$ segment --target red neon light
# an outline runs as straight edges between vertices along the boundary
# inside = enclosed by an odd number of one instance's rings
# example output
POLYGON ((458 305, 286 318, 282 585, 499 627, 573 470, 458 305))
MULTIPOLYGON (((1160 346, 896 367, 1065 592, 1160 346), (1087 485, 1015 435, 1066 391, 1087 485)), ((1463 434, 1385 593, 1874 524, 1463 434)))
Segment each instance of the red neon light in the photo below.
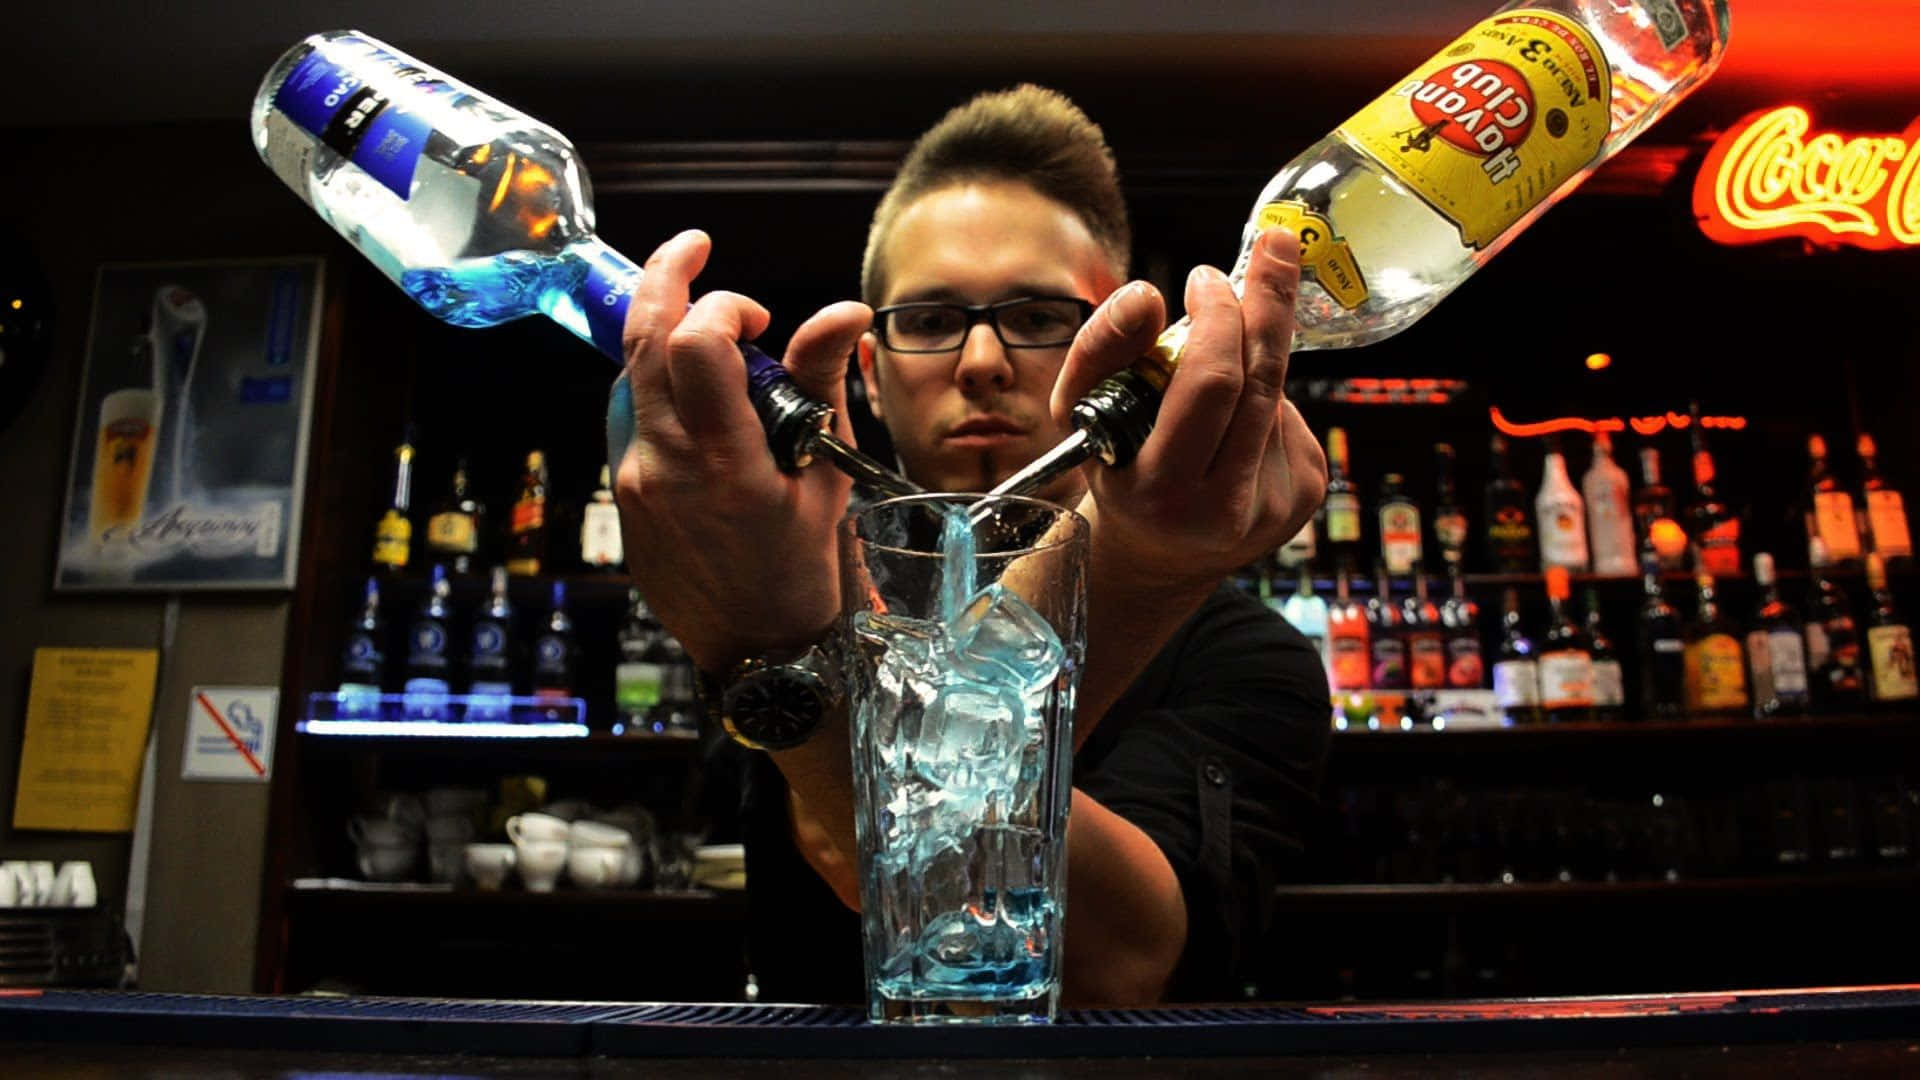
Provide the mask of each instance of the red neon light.
POLYGON ((1806 109, 1791 104, 1750 114, 1717 139, 1696 178, 1692 206, 1703 231, 1716 242, 1732 245, 1750 244, 1783 237, 1800 237, 1825 248, 1847 245, 1876 250, 1920 246, 1920 117, 1898 135, 1811 133, 1812 121, 1806 109))
MULTIPOLYGON (((1663 415, 1630 418, 1624 421, 1618 418, 1587 419, 1576 417, 1564 417, 1532 423, 1517 423, 1507 418, 1496 406, 1489 409, 1491 422, 1496 429, 1512 437, 1535 437, 1567 431, 1581 431, 1591 434, 1601 432, 1613 433, 1629 429, 1643 437, 1650 437, 1668 429, 1683 430, 1691 424, 1691 417, 1670 412, 1663 415)), ((1701 417, 1701 427, 1743 431, 1749 424, 1745 417, 1734 416, 1722 417, 1701 417)))

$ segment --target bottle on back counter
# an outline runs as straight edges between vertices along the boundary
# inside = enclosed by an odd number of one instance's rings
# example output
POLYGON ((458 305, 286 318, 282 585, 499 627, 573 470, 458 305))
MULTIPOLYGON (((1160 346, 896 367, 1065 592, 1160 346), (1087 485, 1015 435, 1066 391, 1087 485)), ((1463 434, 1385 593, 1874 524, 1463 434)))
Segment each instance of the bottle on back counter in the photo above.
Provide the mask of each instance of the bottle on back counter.
POLYGON ((1807 439, 1810 464, 1806 526, 1809 539, 1817 538, 1825 545, 1829 560, 1833 565, 1848 566, 1857 564, 1861 553, 1856 507, 1851 495, 1832 472, 1826 442, 1822 436, 1814 434, 1807 439))
POLYGON ((1872 602, 1866 634, 1871 664, 1873 701, 1884 703, 1912 701, 1920 696, 1920 673, 1916 673, 1916 660, 1910 627, 1897 611, 1888 585, 1885 567, 1879 552, 1867 556, 1867 579, 1872 602))
POLYGON ((1336 570, 1336 597, 1328 612, 1328 659, 1331 688, 1336 691, 1364 691, 1371 687, 1371 657, 1370 626, 1364 611, 1352 598, 1350 572, 1344 565, 1336 570))
POLYGON ((1589 587, 1586 591, 1586 635, 1593 675, 1593 718, 1599 722, 1620 722, 1626 718, 1624 672, 1611 638, 1605 633, 1597 588, 1589 587))
POLYGON ((1689 712, 1702 715, 1714 714, 1747 715, 1751 704, 1745 673, 1743 651, 1731 622, 1723 617, 1715 599, 1713 575, 1703 570, 1696 576, 1699 598, 1697 619, 1689 629, 1686 653, 1686 701, 1689 712))
POLYGON ((1326 442, 1329 470, 1324 507, 1327 543, 1338 565, 1351 570, 1359 570, 1357 558, 1361 545, 1361 502, 1359 493, 1351 479, 1348 438, 1345 429, 1330 428, 1326 442))
POLYGON ((617 637, 619 658, 615 671, 615 705, 618 712, 614 734, 641 735, 649 733, 648 722, 650 713, 660 700, 666 659, 664 641, 666 632, 653 615, 638 589, 629 589, 627 617, 617 637))
POLYGON ((1664 591, 1660 557, 1651 550, 1642 552, 1641 563, 1644 598, 1638 621, 1640 652, 1641 702, 1644 717, 1651 720, 1670 720, 1684 716, 1687 706, 1686 645, 1679 612, 1667 602, 1664 591))
POLYGON ((1404 475, 1397 473, 1388 473, 1383 477, 1378 514, 1380 556, 1389 575, 1404 576, 1412 573, 1414 566, 1424 561, 1420 510, 1406 491, 1404 475))
POLYGON ((1441 607, 1441 622, 1446 629, 1447 683, 1448 689, 1481 689, 1485 684, 1486 672, 1478 623, 1479 607, 1466 593, 1463 575, 1457 563, 1450 568, 1451 594, 1441 607))
POLYGON ((1809 684, 1805 642, 1791 609, 1781 600, 1776 582, 1774 560, 1770 554, 1762 551, 1753 556, 1753 577, 1760 592, 1754 620, 1747 636, 1747 652, 1755 716, 1759 718, 1804 714, 1809 704, 1809 684))
POLYGON ((484 506, 470 495, 467 462, 463 456, 456 463, 448 496, 442 501, 427 521, 427 548, 434 559, 446 563, 453 574, 463 577, 471 576, 476 570, 480 539, 483 534, 484 506))
POLYGON ((514 695, 513 667, 515 650, 514 613, 508 594, 508 574, 503 566, 491 570, 489 597, 473 620, 468 661, 470 682, 467 719, 505 722, 511 717, 511 699, 514 695))
POLYGON ((1858 437, 1857 450, 1861 461, 1864 502, 1874 550, 1886 562, 1911 560, 1912 550, 1908 521, 1901 493, 1890 485, 1880 474, 1877 462, 1877 449, 1871 436, 1863 433, 1858 437))
POLYGON ((1311 642, 1320 655, 1323 666, 1329 663, 1329 608, 1324 598, 1315 594, 1311 571, 1304 565, 1298 568, 1297 588, 1280 607, 1280 614, 1297 630, 1311 642))
POLYGON ((1565 566, 1548 566, 1545 574, 1550 613, 1547 631, 1541 645, 1539 659, 1541 708, 1547 720, 1554 722, 1578 722, 1592 719, 1595 702, 1593 658, 1584 634, 1570 612, 1571 585, 1569 572, 1565 566))
POLYGON ((1443 690, 1447 684, 1447 661, 1445 635, 1439 611, 1429 598, 1428 581, 1423 568, 1415 563, 1414 570, 1415 591, 1402 603, 1402 616, 1407 644, 1407 658, 1410 687, 1416 690, 1443 690))
POLYGON ((381 614, 379 582, 370 576, 365 585, 364 600, 358 616, 349 631, 343 650, 337 700, 337 715, 341 718, 377 718, 380 713, 380 702, 385 674, 385 623, 381 614))
POLYGON ((1403 691, 1411 687, 1407 655, 1406 626, 1399 606, 1392 602, 1389 576, 1383 562, 1376 567, 1376 595, 1367 602, 1366 611, 1371 653, 1370 686, 1376 690, 1403 691))
POLYGON ((1613 460, 1611 437, 1604 430, 1594 436, 1592 460, 1581 482, 1587 514, 1593 573, 1613 577, 1631 577, 1637 564, 1633 519, 1629 504, 1629 481, 1626 472, 1613 460))
POLYGON ((1507 440, 1496 433, 1490 442, 1490 469, 1486 492, 1486 519, 1485 532, 1488 563, 1493 572, 1508 574, 1526 574, 1534 572, 1538 566, 1538 553, 1532 519, 1532 509, 1523 486, 1512 469, 1507 440))
POLYGON ((1845 593, 1827 578, 1828 559, 1824 543, 1817 536, 1809 541, 1810 582, 1808 614, 1805 623, 1811 687, 1814 702, 1825 710, 1838 711, 1860 708, 1870 697, 1860 630, 1845 593))
POLYGON ((1503 631, 1493 670, 1493 684, 1496 701, 1509 725, 1528 724, 1539 720, 1540 678, 1536 646, 1524 632, 1517 589, 1508 588, 1504 596, 1503 631))
POLYGON ((508 528, 506 565, 510 574, 517 576, 539 576, 546 567, 548 543, 548 513, 547 472, 544 454, 536 449, 528 454, 520 492, 513 506, 508 528))
POLYGON ((444 565, 435 564, 432 569, 430 590, 410 626, 403 701, 408 719, 441 721, 449 719, 452 667, 449 654, 451 613, 448 601, 450 589, 444 565))
POLYGON ((1688 511, 1688 527, 1698 563, 1696 570, 1717 577, 1737 576, 1741 571, 1741 520, 1715 491, 1716 469, 1714 460, 1706 444, 1703 426, 1699 421, 1699 408, 1694 405, 1691 429, 1695 498, 1688 511))
POLYGON ((1640 452, 1642 485, 1634 495, 1632 505, 1634 527, 1642 553, 1651 552, 1657 557, 1661 571, 1676 571, 1684 569, 1687 540, 1684 529, 1678 522, 1673 492, 1662 480, 1659 450, 1653 447, 1645 447, 1640 452))
POLYGON ((372 557, 376 568, 389 575, 395 575, 405 570, 410 561, 412 542, 412 527, 410 517, 411 474, 414 450, 410 433, 396 448, 395 486, 389 506, 377 524, 372 557))
POLYGON ((1544 460, 1541 485, 1535 500, 1535 505, 1540 542, 1540 562, 1544 570, 1556 567, 1584 572, 1589 566, 1589 552, 1583 499, 1572 483, 1558 442, 1549 438, 1544 460))
POLYGON ((544 703, 540 707, 545 719, 573 719, 571 709, 562 709, 560 703, 574 696, 576 651, 572 621, 567 611, 565 582, 552 582, 550 611, 534 642, 531 682, 532 696, 544 703))
POLYGON ((582 565, 594 570, 618 570, 624 566, 624 550, 618 509, 610 485, 610 467, 602 464, 600 470, 598 486, 583 509, 580 534, 580 552, 582 565))
POLYGON ((1436 465, 1436 494, 1432 524, 1434 539, 1444 565, 1450 574, 1464 567, 1464 559, 1470 526, 1467 516, 1458 499, 1455 477, 1456 452, 1451 444, 1440 443, 1435 445, 1436 465))
MULTIPOLYGON (((1230 280, 1239 288, 1261 231, 1284 225, 1303 239, 1294 349, 1351 348, 1382 340, 1412 325, 1606 159, 1626 145, 1702 82, 1723 56, 1728 28, 1726 0, 1648 0, 1595 4, 1582 0, 1515 0, 1474 26, 1279 170, 1254 201, 1230 280)), ((1096 453, 1110 464, 1126 464, 1150 432, 1159 396, 1179 361, 1190 323, 1184 318, 1167 329, 1147 356, 1095 388, 1074 407, 1075 435, 998 490, 1024 494, 1096 453)))

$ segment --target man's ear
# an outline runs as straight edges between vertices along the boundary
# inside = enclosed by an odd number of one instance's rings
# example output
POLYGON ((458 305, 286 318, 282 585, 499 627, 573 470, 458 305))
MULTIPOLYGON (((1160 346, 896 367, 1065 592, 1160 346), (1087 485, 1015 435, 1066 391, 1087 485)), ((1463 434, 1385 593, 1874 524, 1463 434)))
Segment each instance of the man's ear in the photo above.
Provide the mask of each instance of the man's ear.
POLYGON ((877 354, 878 338, 873 332, 869 331, 859 337, 856 348, 857 361, 866 393, 866 405, 876 419, 885 421, 882 408, 878 383, 877 354))

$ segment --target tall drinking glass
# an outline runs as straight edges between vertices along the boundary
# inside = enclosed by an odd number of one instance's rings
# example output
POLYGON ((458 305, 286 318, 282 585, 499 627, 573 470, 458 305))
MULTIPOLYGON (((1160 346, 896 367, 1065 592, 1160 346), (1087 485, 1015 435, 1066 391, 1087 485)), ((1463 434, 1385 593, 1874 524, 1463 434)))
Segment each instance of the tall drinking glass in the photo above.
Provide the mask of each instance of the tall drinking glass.
POLYGON ((1041 1022, 1053 1019, 1058 1006, 1074 700, 1084 651, 1087 522, 1069 510, 1031 498, 931 494, 878 502, 847 517, 842 533, 843 643, 848 664, 865 957, 870 1016, 876 1021, 1041 1022))

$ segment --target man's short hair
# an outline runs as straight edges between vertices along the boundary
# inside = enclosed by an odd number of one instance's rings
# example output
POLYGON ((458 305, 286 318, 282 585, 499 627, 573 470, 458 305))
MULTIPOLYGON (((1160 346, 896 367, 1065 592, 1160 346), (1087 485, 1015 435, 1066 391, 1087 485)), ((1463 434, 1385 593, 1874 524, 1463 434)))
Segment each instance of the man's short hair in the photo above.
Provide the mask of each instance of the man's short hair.
POLYGON ((972 181, 1013 181, 1023 183, 1077 214, 1106 254, 1117 278, 1124 278, 1129 263, 1130 228, 1113 155, 1100 128, 1060 92, 1025 83, 1012 89, 982 94, 954 109, 916 141, 874 214, 863 259, 861 285, 864 299, 877 305, 887 284, 879 253, 898 215, 924 194, 972 181))

